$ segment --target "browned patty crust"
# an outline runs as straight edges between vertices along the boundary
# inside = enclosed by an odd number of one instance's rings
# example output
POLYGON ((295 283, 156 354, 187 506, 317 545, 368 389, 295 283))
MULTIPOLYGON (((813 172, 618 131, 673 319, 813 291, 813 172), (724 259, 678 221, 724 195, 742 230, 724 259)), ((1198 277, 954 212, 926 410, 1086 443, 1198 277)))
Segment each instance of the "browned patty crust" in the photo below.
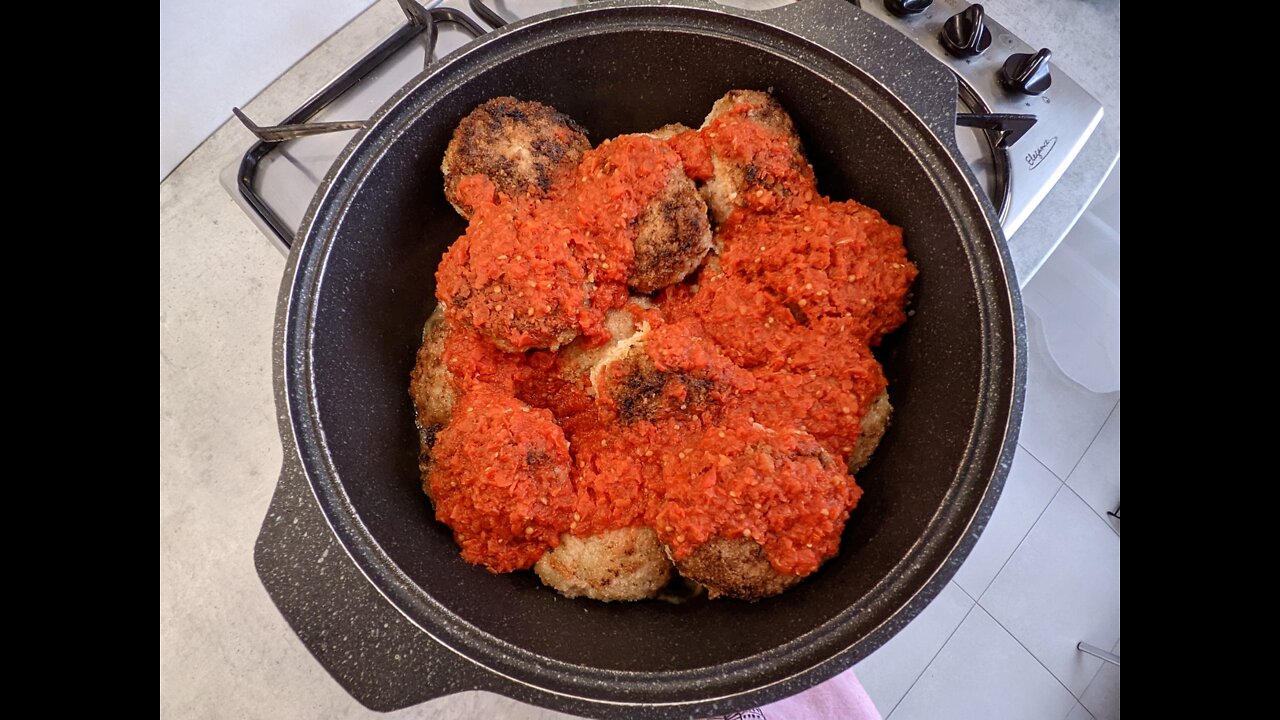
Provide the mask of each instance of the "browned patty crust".
POLYGON ((536 563, 534 570, 544 583, 568 597, 586 597, 607 601, 632 601, 654 597, 670 580, 672 567, 654 531, 646 526, 610 530, 584 539, 565 532, 558 547, 548 552, 536 563))
POLYGON ((682 280, 697 269, 712 246, 712 236, 707 207, 694 184, 680 168, 671 173, 666 187, 645 209, 636 221, 636 234, 633 242, 634 258, 628 281, 630 287, 639 293, 648 294, 682 280))
POLYGON ((697 548, 686 558, 675 563, 680 574, 707 587, 709 597, 713 599, 722 595, 743 600, 754 600, 779 594, 799 582, 800 576, 779 574, 771 565, 762 546, 749 538, 728 539, 715 537, 697 548))
POLYGON ((469 217, 470 209, 461 203, 457 190, 459 180, 470 175, 483 175, 490 179, 499 192, 512 197, 545 194, 560 171, 574 168, 590 146, 585 130, 570 118, 547 105, 533 101, 524 101, 509 97, 498 97, 483 103, 464 118, 456 129, 446 150, 441 168, 444 175, 446 199, 465 217, 469 217))

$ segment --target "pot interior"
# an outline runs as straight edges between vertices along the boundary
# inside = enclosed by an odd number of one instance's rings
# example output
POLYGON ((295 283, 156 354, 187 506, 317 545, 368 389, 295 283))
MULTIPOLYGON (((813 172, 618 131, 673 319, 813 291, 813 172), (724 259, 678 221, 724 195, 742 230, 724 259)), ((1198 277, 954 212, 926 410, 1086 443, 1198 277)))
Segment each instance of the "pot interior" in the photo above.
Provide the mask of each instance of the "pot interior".
MULTIPOLYGON (((791 643, 833 636, 841 648, 852 646, 887 622, 906 602, 886 588, 906 574, 917 579, 917 593, 966 531, 995 470, 989 457, 973 468, 975 424, 984 391, 998 408, 1012 390, 992 387, 983 365, 999 338, 990 337, 973 256, 974 231, 956 218, 957 190, 944 188, 919 129, 903 132, 912 116, 890 99, 869 103, 885 91, 835 64, 816 68, 759 43, 668 29, 606 28, 560 32, 516 53, 495 53, 463 81, 411 92, 381 126, 397 128, 357 176, 334 183, 351 197, 341 212, 315 220, 332 238, 321 251, 310 344, 316 415, 336 477, 313 477, 312 483, 339 482, 358 518, 405 579, 457 617, 472 635, 486 635, 552 661, 605 670, 663 673, 735 663, 791 643), (455 126, 474 106, 494 96, 509 95, 551 104, 587 128, 594 143, 621 133, 646 131, 674 121, 697 127, 716 98, 733 88, 770 89, 794 118, 825 194, 867 203, 904 228, 908 251, 921 270, 914 288, 914 317, 880 348, 895 411, 892 425, 872 463, 857 476, 866 494, 848 524, 839 556, 793 590, 755 604, 730 600, 617 604, 567 599, 542 586, 531 571, 497 576, 461 560, 448 528, 434 520, 417 473, 418 444, 407 386, 423 323, 434 307, 434 271, 443 252, 466 227, 442 195, 441 156, 455 126), (930 567, 915 567, 911 560, 926 546, 941 547, 930 567), (937 518, 955 511, 960 518, 940 527, 937 518)), ((404 608, 410 615, 429 612, 425 606, 404 608)))

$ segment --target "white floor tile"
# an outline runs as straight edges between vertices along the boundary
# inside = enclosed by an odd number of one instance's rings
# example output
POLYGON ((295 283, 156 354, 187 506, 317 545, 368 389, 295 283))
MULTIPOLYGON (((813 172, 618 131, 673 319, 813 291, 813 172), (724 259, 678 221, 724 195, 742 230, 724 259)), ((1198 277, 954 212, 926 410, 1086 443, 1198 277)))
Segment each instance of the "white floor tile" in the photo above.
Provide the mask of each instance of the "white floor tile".
POLYGON ((1080 640, 1101 647, 1110 647, 1120 638, 1120 539, 1071 489, 1063 487, 978 602, 1013 635, 1078 698, 1085 691, 1102 661, 1075 650, 1080 640))
POLYGON ((1062 481, 1020 446, 1016 452, 1011 471, 992 517, 976 545, 953 580, 972 597, 977 598, 984 592, 1001 568, 1010 557, 1062 485, 1062 481))
MULTIPOLYGON (((1081 698, 1083 704, 1097 720, 1120 720, 1120 667, 1115 666, 1104 662, 1102 666, 1081 698)), ((1111 651, 1117 655, 1121 653, 1119 640, 1111 651)))
POLYGON ((1097 720, 1120 720, 1120 668, 1105 662, 1102 667, 1084 693, 1081 698, 1081 702, 1097 720))
POLYGON ((985 720, 1063 720, 1076 704, 1070 693, 1024 648, 980 607, 975 607, 891 715, 889 720, 937 720, 981 718, 985 720))
POLYGON ((882 714, 887 717, 916 681, 963 620, 974 604, 974 600, 953 583, 948 583, 935 599, 916 618, 878 650, 855 666, 856 674, 882 714))
POLYGON ((1066 720, 1095 720, 1093 716, 1084 706, 1077 702, 1068 715, 1066 720))
POLYGON ((1120 406, 1118 404, 1100 433, 1066 481, 1069 486, 1101 517, 1118 532, 1120 524, 1118 520, 1107 515, 1107 511, 1114 511, 1120 503, 1120 406))
POLYGON ((1032 312, 1027 312, 1029 348, 1028 377, 1026 392, 1026 402, 1019 443, 1061 479, 1065 479, 1084 454, 1120 399, 1120 392, 1102 394, 1094 393, 1068 378, 1056 365, 1046 349, 1039 318, 1032 312))

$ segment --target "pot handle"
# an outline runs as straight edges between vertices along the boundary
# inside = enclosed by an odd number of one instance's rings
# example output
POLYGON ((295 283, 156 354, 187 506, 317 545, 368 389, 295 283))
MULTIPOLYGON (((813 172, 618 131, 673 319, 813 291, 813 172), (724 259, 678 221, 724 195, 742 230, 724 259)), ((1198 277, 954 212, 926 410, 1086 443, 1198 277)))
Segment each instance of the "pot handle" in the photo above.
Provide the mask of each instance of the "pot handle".
POLYGON ((766 22, 778 29, 815 44, 865 72, 871 81, 882 85, 920 117, 930 130, 949 147, 954 147, 958 83, 953 72, 925 49, 880 19, 862 10, 851 0, 802 0, 785 6, 749 13, 750 17, 766 22))
POLYGON ((382 712, 405 708, 461 691, 491 689, 491 675, 430 638, 389 603, 362 574, 335 537, 324 518, 299 465, 286 447, 284 467, 254 548, 255 568, 271 599, 303 644, 338 684, 364 706, 382 712))

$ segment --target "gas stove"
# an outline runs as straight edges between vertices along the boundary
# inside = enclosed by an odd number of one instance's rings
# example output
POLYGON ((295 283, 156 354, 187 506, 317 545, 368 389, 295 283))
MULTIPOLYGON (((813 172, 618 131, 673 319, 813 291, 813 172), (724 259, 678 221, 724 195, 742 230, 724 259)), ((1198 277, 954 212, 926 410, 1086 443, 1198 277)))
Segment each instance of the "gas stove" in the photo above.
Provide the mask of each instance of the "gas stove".
MULTIPOLYGON (((1011 238, 1070 165, 1103 116, 1102 104, 1053 64, 1051 49, 1034 47, 1008 31, 977 5, 958 0, 861 0, 860 7, 899 30, 952 69, 960 82, 957 103, 957 144, 996 209, 1006 236, 1011 238)), ((260 138, 238 162, 223 170, 220 182, 279 249, 287 253, 318 185, 355 130, 398 90, 434 59, 445 56, 483 33, 521 18, 579 4, 584 0, 445 0, 423 5, 413 0, 398 0, 407 22, 278 125, 262 128, 237 111, 238 115, 260 138)), ((754 11, 788 4, 788 0, 727 0, 723 3, 754 11)))
MULTIPOLYGON (((1012 237, 1067 168, 1102 118, 1102 105, 1052 64, 1048 52, 1019 40, 976 6, 957 0, 862 0, 862 8, 907 35, 953 69, 959 79, 957 140, 960 148, 998 212, 1006 234, 1012 237)), ((311 653, 347 691, 372 707, 401 708, 431 699, 416 680, 426 675, 465 678, 468 661, 438 651, 434 642, 384 599, 349 558, 320 511, 306 478, 287 462, 255 546, 255 567, 272 600, 311 653)), ((433 60, 460 48, 475 37, 521 17, 579 4, 573 0, 459 0, 422 4, 412 0, 397 0, 406 17, 403 25, 286 118, 255 118, 281 124, 263 128, 239 114, 260 139, 221 174, 221 183, 277 247, 286 254, 321 181, 354 132, 396 92, 433 60)), ((777 0, 737 0, 728 4, 752 10, 788 4, 777 0)), ((477 688, 459 679, 457 690, 477 688)))

